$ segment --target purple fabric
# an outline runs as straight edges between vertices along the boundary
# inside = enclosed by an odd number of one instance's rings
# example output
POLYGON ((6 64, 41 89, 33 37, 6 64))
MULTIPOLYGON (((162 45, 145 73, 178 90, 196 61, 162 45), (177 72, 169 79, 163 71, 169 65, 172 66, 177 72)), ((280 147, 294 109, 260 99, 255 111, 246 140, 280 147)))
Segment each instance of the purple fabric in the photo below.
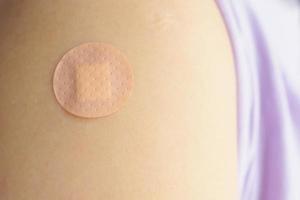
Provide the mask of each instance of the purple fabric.
POLYGON ((241 200, 300 200, 300 0, 216 0, 223 15, 231 40, 232 46, 234 51, 238 84, 239 136, 239 188, 241 200))

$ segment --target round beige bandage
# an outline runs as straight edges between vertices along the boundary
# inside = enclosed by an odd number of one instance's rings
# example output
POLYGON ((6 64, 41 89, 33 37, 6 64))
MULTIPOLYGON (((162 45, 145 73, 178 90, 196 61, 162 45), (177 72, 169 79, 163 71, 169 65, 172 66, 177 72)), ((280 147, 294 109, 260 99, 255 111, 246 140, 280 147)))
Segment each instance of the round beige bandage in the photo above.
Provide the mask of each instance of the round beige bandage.
POLYGON ((56 98, 61 106, 70 113, 77 116, 87 118, 94 118, 107 116, 112 114, 119 110, 123 106, 133 87, 133 77, 131 67, 126 58, 120 51, 110 45, 99 43, 87 43, 74 48, 64 55, 60 62, 58 64, 54 73, 53 84, 54 91, 56 98))

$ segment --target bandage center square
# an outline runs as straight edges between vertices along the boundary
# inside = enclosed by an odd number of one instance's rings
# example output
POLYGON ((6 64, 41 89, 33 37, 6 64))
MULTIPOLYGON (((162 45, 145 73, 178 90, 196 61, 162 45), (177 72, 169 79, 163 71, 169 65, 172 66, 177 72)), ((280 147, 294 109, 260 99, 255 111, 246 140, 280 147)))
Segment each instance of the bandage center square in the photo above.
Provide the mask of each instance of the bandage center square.
POLYGON ((76 66, 75 71, 76 69, 76 96, 77 100, 81 102, 101 100, 105 101, 106 100, 110 99, 112 95, 111 76, 111 68, 109 64, 107 63, 99 63, 97 64, 89 64, 76 66))

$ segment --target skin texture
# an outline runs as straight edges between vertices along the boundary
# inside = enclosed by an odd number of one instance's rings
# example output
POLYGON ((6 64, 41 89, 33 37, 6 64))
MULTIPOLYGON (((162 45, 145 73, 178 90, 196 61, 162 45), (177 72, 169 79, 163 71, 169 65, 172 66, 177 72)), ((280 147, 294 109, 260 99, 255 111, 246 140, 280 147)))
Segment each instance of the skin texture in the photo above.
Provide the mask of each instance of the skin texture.
POLYGON ((0 200, 142 200, 236 200, 236 107, 234 67, 229 43, 222 19, 214 2, 209 0, 85 0, 4 0, 0 1, 0 93, 0 200), (98 41, 112 44, 126 54, 133 68, 135 84, 132 94, 126 105, 117 113, 109 117, 91 120, 78 118, 64 112, 55 100, 52 88, 52 77, 56 65, 65 52, 76 45, 92 41, 98 41))

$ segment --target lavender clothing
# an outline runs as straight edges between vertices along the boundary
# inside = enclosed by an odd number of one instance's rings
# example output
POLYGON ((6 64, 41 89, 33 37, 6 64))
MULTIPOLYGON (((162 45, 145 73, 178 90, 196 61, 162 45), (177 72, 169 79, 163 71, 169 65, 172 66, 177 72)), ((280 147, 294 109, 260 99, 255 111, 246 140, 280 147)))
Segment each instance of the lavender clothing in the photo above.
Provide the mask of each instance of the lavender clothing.
POLYGON ((300 0, 216 0, 225 20, 234 51, 238 84, 239 136, 239 176, 240 200, 300 200, 300 0))

